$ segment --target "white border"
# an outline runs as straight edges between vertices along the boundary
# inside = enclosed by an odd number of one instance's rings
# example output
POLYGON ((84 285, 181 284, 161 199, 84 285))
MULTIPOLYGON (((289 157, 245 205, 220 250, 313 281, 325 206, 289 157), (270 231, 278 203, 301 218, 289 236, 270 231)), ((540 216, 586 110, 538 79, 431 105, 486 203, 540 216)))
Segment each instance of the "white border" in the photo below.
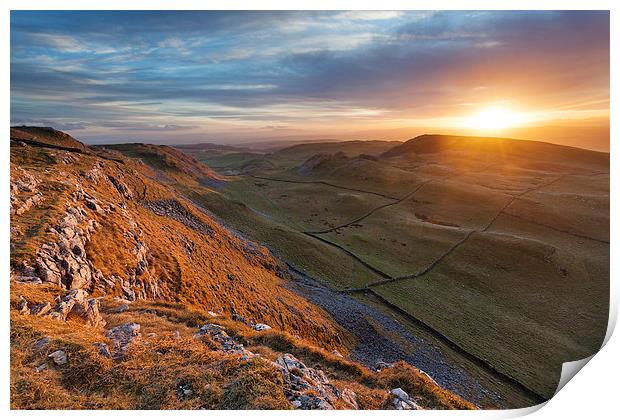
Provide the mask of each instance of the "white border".
MULTIPOLYGON (((3 98, 0 103, 2 114, 2 132, 8 133, 10 122, 10 73, 9 69, 10 29, 10 10, 43 10, 47 9, 136 10, 154 9, 163 10, 255 10, 260 9, 279 10, 398 10, 409 9, 432 10, 544 10, 548 9, 577 10, 611 10, 611 139, 617 139, 618 121, 614 119, 618 96, 618 34, 620 2, 599 0, 580 1, 574 0, 469 0, 420 0, 416 1, 392 0, 372 1, 368 0, 346 1, 337 0, 291 1, 276 0, 209 2, 194 0, 148 0, 92 0, 88 1, 58 0, 53 2, 42 0, 4 0, 2 4, 0 45, 2 61, 1 74, 3 98)), ((168 419, 172 416, 234 418, 240 415, 247 419, 269 418, 317 418, 321 416, 362 419, 371 417, 430 416, 438 418, 454 418, 459 417, 494 418, 515 417, 531 413, 533 419, 561 418, 566 419, 607 418, 617 411, 617 381, 620 376, 616 354, 620 354, 618 337, 610 336, 617 317, 618 307, 617 269, 618 253, 614 242, 618 236, 618 224, 615 217, 611 217, 611 262, 612 296, 610 312, 610 323, 605 347, 584 367, 575 380, 569 381, 564 388, 541 409, 530 409, 489 412, 341 412, 334 413, 314 412, 260 412, 256 411, 232 412, 178 412, 164 411, 144 413, 151 418, 168 419)), ((5 240, 2 244, 0 303, 3 315, 0 336, 5 340, 0 352, 4 364, 0 381, 0 406, 3 412, 9 408, 9 293, 8 289, 9 257, 9 203, 7 191, 9 174, 9 139, 2 142, 3 151, 0 166, 5 193, 0 196, 3 217, 0 229, 5 240)), ((139 413, 133 412, 88 412, 52 411, 42 412, 12 411, 7 413, 10 417, 31 418, 43 416, 50 418, 91 416, 98 419, 110 415, 129 419, 139 413)), ((618 214, 617 162, 615 141, 611 141, 611 214, 618 214)))

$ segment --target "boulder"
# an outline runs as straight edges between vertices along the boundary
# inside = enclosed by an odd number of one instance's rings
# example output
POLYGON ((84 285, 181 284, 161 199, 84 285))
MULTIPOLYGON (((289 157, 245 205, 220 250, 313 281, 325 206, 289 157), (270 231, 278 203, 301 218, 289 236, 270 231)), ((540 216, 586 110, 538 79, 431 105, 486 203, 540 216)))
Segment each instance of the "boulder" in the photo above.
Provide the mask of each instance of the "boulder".
POLYGON ((33 306, 30 310, 30 314, 36 316, 44 316, 48 314, 51 311, 52 307, 50 303, 48 302, 44 302, 33 306))
POLYGON ((381 370, 393 367, 395 365, 392 363, 387 363, 382 361, 378 361, 375 366, 375 370, 377 371, 381 371, 381 370))
POLYGON ((116 313, 122 313, 128 310, 129 308, 128 304, 127 303, 123 303, 117 308, 115 310, 116 313))
POLYGON ((357 394, 351 390, 347 388, 346 388, 342 390, 341 395, 341 399, 349 409, 359 410, 359 406, 357 400, 357 394))
POLYGON ((272 329, 272 327, 266 324, 260 323, 259 324, 255 324, 253 328, 256 331, 261 331, 268 330, 272 329))
POLYGON ((28 307, 28 303, 26 299, 22 296, 21 295, 17 305, 17 308, 20 314, 27 314, 30 312, 28 307))
POLYGON ((48 355, 48 358, 51 358, 56 365, 63 365, 67 363, 68 359, 67 355, 64 351, 60 350, 58 350, 48 355))
POLYGON ((390 397, 392 406, 391 408, 399 410, 418 410, 422 408, 404 391, 400 388, 395 388, 390 391, 390 397))
POLYGON ((128 186, 118 179, 112 176, 108 175, 107 177, 108 179, 121 195, 123 197, 126 199, 132 199, 133 197, 132 191, 127 187, 128 186))
POLYGON ((85 201, 85 205, 90 209, 98 213, 102 213, 102 209, 94 198, 86 198, 85 201))

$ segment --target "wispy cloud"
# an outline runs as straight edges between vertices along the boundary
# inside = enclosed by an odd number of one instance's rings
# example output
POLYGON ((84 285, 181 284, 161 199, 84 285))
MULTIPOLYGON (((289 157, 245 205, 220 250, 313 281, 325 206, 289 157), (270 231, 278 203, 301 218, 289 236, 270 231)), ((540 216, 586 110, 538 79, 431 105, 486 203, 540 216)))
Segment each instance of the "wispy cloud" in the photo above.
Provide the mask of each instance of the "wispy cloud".
POLYGON ((609 12, 444 12, 404 11, 298 12, 16 12, 11 13, 11 118, 13 123, 45 122, 101 138, 127 132, 133 140, 142 130, 152 138, 157 130, 197 136, 254 134, 284 129, 304 131, 325 127, 391 124, 395 121, 435 118, 439 114, 458 113, 487 101, 511 100, 550 109, 563 109, 588 98, 608 99, 609 73, 609 12))

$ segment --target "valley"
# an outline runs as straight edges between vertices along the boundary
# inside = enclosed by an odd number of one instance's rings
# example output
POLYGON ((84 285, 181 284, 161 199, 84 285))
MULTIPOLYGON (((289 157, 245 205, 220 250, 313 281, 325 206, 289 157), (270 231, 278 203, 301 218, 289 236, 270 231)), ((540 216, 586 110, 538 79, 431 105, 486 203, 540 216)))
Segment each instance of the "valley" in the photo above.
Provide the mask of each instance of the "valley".
POLYGON ((348 294, 358 301, 370 301, 382 314, 398 313, 401 323, 418 335, 440 342, 445 352, 454 352, 459 363, 470 364, 468 373, 490 388, 498 381, 507 404, 546 399, 554 393, 563 362, 586 357, 599 348, 606 330, 609 272, 609 155, 537 142, 502 139, 462 138, 447 136, 423 136, 395 147, 388 144, 369 155, 344 142, 341 151, 333 144, 328 155, 318 143, 305 145, 301 154, 299 146, 270 153, 220 155, 211 159, 203 154, 200 159, 231 177, 223 188, 196 198, 228 224, 268 247, 294 267, 337 292, 348 294), (226 197, 217 206, 211 195, 226 197))

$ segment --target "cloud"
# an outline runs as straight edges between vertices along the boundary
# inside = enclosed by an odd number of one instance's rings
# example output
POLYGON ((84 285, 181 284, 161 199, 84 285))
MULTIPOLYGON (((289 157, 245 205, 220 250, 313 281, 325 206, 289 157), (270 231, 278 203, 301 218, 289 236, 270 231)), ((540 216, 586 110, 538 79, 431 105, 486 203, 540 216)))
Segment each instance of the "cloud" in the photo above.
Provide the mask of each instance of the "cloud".
POLYGON ((463 102, 475 106, 483 100, 509 99, 551 107, 608 96, 609 72, 609 12, 403 12, 379 11, 331 12, 25 12, 11 12, 11 121, 56 121, 91 131, 95 127, 128 132, 162 130, 210 130, 211 124, 222 130, 244 130, 250 127, 300 127, 313 122, 339 121, 343 124, 357 124, 361 119, 387 121, 461 111, 463 102))
POLYGON ((398 18, 404 15, 404 11, 348 11, 339 14, 336 18, 355 20, 366 20, 370 21, 375 20, 382 20, 393 19, 398 18))
POLYGON ((31 35, 34 39, 42 44, 62 52, 76 53, 89 51, 82 43, 71 37, 66 35, 57 35, 41 33, 36 33, 31 35))

